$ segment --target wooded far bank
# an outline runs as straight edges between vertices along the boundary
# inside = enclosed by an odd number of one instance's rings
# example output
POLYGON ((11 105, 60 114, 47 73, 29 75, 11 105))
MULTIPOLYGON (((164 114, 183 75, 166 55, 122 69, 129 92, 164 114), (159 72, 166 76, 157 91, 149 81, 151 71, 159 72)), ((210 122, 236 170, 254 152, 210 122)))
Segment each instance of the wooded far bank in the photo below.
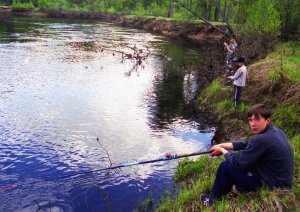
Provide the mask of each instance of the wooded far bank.
POLYGON ((158 17, 172 18, 176 20, 195 20, 199 20, 213 22, 223 22, 234 29, 248 33, 253 33, 278 37, 285 40, 300 40, 300 17, 299 13, 300 9, 300 2, 296 0, 283 1, 279 0, 241 0, 237 1, 225 0, 137 0, 133 1, 129 0, 50 0, 0 0, 0 5, 4 5, 11 6, 15 9, 34 9, 64 11, 93 13, 98 12, 122 15, 153 16, 158 17))

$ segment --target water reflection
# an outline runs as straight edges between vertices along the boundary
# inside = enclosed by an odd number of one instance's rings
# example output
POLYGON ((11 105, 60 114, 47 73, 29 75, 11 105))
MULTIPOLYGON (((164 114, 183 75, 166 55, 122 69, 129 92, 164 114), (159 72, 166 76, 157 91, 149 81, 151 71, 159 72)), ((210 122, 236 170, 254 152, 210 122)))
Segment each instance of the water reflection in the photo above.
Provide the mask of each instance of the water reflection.
POLYGON ((142 166, 125 168, 108 172, 97 172, 86 175, 57 180, 57 177, 99 169, 126 162, 156 159, 168 152, 176 154, 188 153, 206 149, 211 141, 214 131, 205 120, 203 114, 194 114, 189 102, 194 96, 198 86, 204 78, 199 78, 190 68, 202 58, 201 50, 178 44, 161 37, 137 30, 120 28, 108 23, 101 23, 94 21, 39 19, 14 17, 8 22, 0 24, 0 140, 0 166, 3 172, 0 184, 1 188, 17 184, 16 189, 8 189, 0 195, 0 210, 27 210, 48 209, 84 211, 105 211, 110 208, 114 211, 132 211, 137 201, 148 196, 151 191, 156 200, 172 183, 172 175, 178 161, 149 164, 142 166), (149 57, 138 63, 136 58, 123 58, 122 51, 131 55, 133 46, 150 51, 149 57))

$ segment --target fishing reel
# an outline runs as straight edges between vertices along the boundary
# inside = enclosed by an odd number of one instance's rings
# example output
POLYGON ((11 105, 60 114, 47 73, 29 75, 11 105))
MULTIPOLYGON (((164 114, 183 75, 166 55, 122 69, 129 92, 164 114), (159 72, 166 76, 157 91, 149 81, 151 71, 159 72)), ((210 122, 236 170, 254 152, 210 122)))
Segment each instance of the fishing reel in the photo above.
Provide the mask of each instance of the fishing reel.
POLYGON ((166 153, 162 158, 162 159, 167 160, 175 159, 176 157, 176 155, 173 155, 169 153, 166 153))

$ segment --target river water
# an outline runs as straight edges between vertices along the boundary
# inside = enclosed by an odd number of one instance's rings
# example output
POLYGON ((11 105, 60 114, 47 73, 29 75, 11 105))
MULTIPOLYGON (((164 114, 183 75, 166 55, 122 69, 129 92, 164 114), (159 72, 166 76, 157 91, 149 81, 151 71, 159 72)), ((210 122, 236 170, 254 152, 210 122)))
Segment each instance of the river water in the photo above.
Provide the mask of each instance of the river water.
POLYGON ((7 21, 0 23, 0 166, 1 173, 0 188, 0 211, 133 211, 136 206, 150 195, 157 201, 168 190, 172 191, 172 176, 179 161, 175 160, 128 167, 107 171, 94 172, 77 176, 78 174, 134 161, 141 161, 161 158, 165 153, 184 154, 207 150, 214 134, 214 128, 208 124, 204 114, 194 114, 190 102, 204 79, 200 79, 191 70, 204 56, 203 50, 175 42, 162 37, 138 30, 121 28, 112 24, 97 21, 69 20, 23 17, 14 17, 7 21), (121 52, 134 55, 134 45, 141 58, 140 65, 136 59, 122 58, 121 52))

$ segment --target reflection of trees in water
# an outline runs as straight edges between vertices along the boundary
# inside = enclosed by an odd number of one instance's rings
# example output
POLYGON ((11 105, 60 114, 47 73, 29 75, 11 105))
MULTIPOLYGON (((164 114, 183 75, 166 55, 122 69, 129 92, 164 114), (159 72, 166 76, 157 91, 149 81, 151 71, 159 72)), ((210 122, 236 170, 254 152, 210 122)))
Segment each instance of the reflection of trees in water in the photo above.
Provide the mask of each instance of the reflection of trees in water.
POLYGON ((17 39, 16 33, 15 26, 14 18, 12 17, 8 17, 8 19, 7 17, 3 23, 6 28, 7 40, 7 42, 15 42, 17 39))
POLYGON ((166 54, 173 60, 167 61, 163 64, 162 72, 158 78, 157 76, 154 85, 154 94, 150 100, 150 125, 154 128, 160 129, 165 127, 175 119, 182 116, 184 112, 187 112, 187 107, 187 103, 185 102, 183 90, 184 86, 185 67, 191 58, 185 58, 185 53, 184 48, 174 44, 172 44, 168 46, 167 45, 166 54))
POLYGON ((35 41, 39 39, 44 33, 44 28, 40 25, 34 24, 30 21, 28 21, 25 19, 20 18, 11 16, 8 16, 4 21, 0 23, 0 27, 4 29, 0 29, 1 31, 6 32, 7 37, 4 37, 2 41, 0 42, 8 42, 6 43, 14 42, 18 42, 23 43, 35 41))
POLYGON ((167 46, 166 55, 173 59, 170 61, 166 61, 159 76, 157 76, 154 85, 153 94, 149 98, 149 120, 150 126, 156 130, 165 129, 168 125, 181 118, 202 122, 201 124, 206 125, 206 114, 196 114, 192 105, 197 93, 207 82, 212 80, 222 72, 221 68, 222 60, 218 59, 222 56, 216 48, 210 47, 194 50, 176 45, 167 46), (192 51, 192 53, 188 53, 188 51, 192 51))

